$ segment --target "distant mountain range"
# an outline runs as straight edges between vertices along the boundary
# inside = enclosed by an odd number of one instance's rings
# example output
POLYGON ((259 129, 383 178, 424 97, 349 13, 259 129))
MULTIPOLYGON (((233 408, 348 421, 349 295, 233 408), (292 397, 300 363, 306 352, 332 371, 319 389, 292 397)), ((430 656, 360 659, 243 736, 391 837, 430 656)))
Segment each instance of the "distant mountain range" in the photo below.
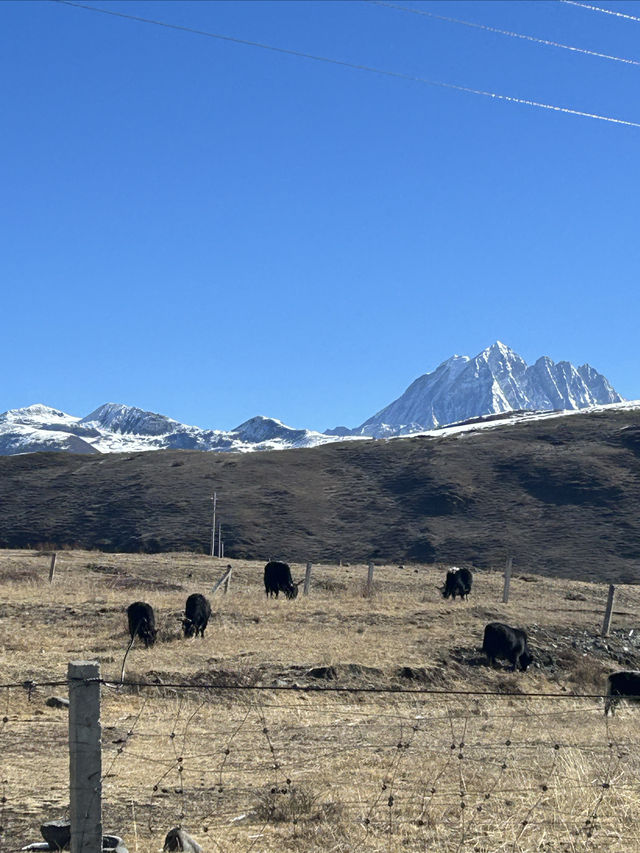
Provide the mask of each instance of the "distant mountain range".
POLYGON ((433 371, 417 378, 400 397, 356 428, 338 427, 322 433, 289 427, 274 418, 257 416, 229 431, 188 426, 166 416, 124 405, 106 403, 82 419, 40 404, 8 411, 0 415, 0 456, 41 451, 62 451, 85 454, 168 449, 238 452, 310 447, 347 438, 382 438, 428 431, 478 418, 491 422, 499 414, 581 409, 624 402, 605 377, 587 364, 577 368, 565 361, 556 363, 544 356, 530 366, 516 353, 499 341, 474 357, 454 355, 433 371))
POLYGON ((0 456, 39 451, 63 451, 88 454, 167 449, 183 449, 209 451, 243 452, 316 446, 336 439, 316 432, 288 427, 277 420, 259 416, 247 421, 230 431, 206 429, 185 425, 168 417, 134 407, 107 403, 85 417, 79 418, 43 405, 35 405, 6 412, 0 416, 0 456))

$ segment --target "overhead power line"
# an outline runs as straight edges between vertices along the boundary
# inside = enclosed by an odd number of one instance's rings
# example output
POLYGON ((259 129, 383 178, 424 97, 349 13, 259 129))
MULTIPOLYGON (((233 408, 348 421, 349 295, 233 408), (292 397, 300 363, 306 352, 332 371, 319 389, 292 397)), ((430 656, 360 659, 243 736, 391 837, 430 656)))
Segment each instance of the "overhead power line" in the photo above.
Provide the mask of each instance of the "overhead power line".
POLYGON ((422 9, 411 8, 380 0, 368 0, 374 5, 384 7, 448 22, 528 41, 543 45, 562 49, 578 53, 636 66, 640 66, 640 61, 607 54, 583 48, 512 31, 500 29, 489 25, 441 15, 422 9))
POLYGON ((610 15, 634 21, 640 23, 640 17, 625 13, 582 2, 578 0, 560 0, 567 4, 610 15))
POLYGON ((142 17, 89 5, 69 0, 51 0, 59 4, 134 21, 198 35, 224 41, 258 48, 274 52, 361 71, 436 87, 458 91, 504 101, 626 126, 640 128, 640 123, 636 122, 527 99, 436 80, 319 55, 226 35, 142 17))

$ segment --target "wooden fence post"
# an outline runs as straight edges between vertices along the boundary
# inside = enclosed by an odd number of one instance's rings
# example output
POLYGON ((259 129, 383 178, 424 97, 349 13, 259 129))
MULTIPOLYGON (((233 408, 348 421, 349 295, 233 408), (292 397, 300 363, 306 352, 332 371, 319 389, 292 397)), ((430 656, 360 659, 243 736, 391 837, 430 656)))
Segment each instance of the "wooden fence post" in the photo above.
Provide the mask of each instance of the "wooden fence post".
POLYGON ((220 578, 216 583, 211 591, 211 595, 214 595, 215 593, 222 584, 225 584, 225 593, 228 589, 228 585, 232 571, 231 565, 228 565, 223 574, 220 578))
POLYGON ((368 572, 366 593, 367 597, 371 597, 373 588, 374 568, 374 563, 370 562, 368 566, 368 572))
POLYGON ((607 603, 601 632, 601 636, 605 637, 609 635, 610 627, 613 611, 616 588, 612 583, 609 587, 607 603))
POLYGON ((72 661, 68 665, 69 717, 70 796, 71 853, 102 853, 102 787, 100 703, 100 668, 98 662, 84 661, 72 661))
POLYGON ((308 596, 309 592, 311 577, 312 570, 312 566, 311 562, 307 562, 306 567, 304 582, 303 593, 304 596, 308 596))
POLYGON ((49 580, 50 584, 53 581, 54 577, 56 563, 57 553, 53 552, 51 559, 49 574, 49 580))
POLYGON ((513 559, 511 555, 507 559, 505 568, 504 577, 503 597, 502 599, 503 603, 508 603, 509 598, 510 584, 512 569, 513 559))
POLYGON ((223 587, 223 591, 225 595, 228 593, 229 589, 230 582, 232 574, 232 566, 228 564, 226 576, 223 587))

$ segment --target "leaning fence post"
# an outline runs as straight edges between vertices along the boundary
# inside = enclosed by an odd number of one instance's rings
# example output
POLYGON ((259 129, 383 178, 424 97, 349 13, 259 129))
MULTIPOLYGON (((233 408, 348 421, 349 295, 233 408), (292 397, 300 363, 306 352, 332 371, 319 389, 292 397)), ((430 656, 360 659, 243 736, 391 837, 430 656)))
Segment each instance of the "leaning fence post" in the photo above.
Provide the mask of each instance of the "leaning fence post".
POLYGON ((608 596, 604 618, 601 632, 601 636, 605 637, 609 635, 610 626, 612 617, 616 589, 615 585, 609 585, 608 596))
POLYGON ((84 661, 72 661, 68 665, 69 717, 70 796, 71 853, 102 853, 102 793, 100 699, 100 670, 98 662, 84 661))
POLYGON ((368 566, 368 572, 366 592, 367 597, 371 597, 372 593, 373 586, 374 570, 374 563, 370 562, 368 566))
POLYGON ((220 586, 224 584, 224 591, 226 592, 228 589, 228 582, 230 578, 232 571, 231 565, 227 565, 224 573, 216 583, 211 591, 211 595, 214 595, 220 586))
POLYGON ((50 584, 53 581, 54 577, 56 562, 57 554, 55 551, 52 555, 51 560, 49 574, 49 580, 50 584))
POLYGON ((312 568, 312 563, 307 561, 304 581, 303 594, 304 596, 308 596, 309 592, 311 578, 312 568))
POLYGON ((512 569, 513 560, 512 556, 509 556, 506 562, 504 577, 503 597, 502 599, 503 603, 508 603, 509 598, 510 584, 512 569))

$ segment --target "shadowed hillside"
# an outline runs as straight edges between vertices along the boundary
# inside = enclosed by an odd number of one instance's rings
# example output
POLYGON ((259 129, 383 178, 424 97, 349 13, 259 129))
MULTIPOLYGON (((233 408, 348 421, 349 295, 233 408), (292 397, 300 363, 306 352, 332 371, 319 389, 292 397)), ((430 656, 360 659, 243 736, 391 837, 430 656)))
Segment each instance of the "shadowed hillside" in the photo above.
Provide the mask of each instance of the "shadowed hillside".
POLYGON ((470 563, 480 567, 500 566, 509 550, 521 569, 585 579, 640 581, 640 411, 612 411, 577 415, 436 439, 417 438, 332 444, 317 448, 255 454, 218 454, 193 451, 163 451, 90 457, 67 454, 34 454, 0 458, 0 547, 67 545, 113 551, 209 550, 211 494, 217 490, 226 555, 247 558, 284 557, 293 560, 368 560, 470 563))

